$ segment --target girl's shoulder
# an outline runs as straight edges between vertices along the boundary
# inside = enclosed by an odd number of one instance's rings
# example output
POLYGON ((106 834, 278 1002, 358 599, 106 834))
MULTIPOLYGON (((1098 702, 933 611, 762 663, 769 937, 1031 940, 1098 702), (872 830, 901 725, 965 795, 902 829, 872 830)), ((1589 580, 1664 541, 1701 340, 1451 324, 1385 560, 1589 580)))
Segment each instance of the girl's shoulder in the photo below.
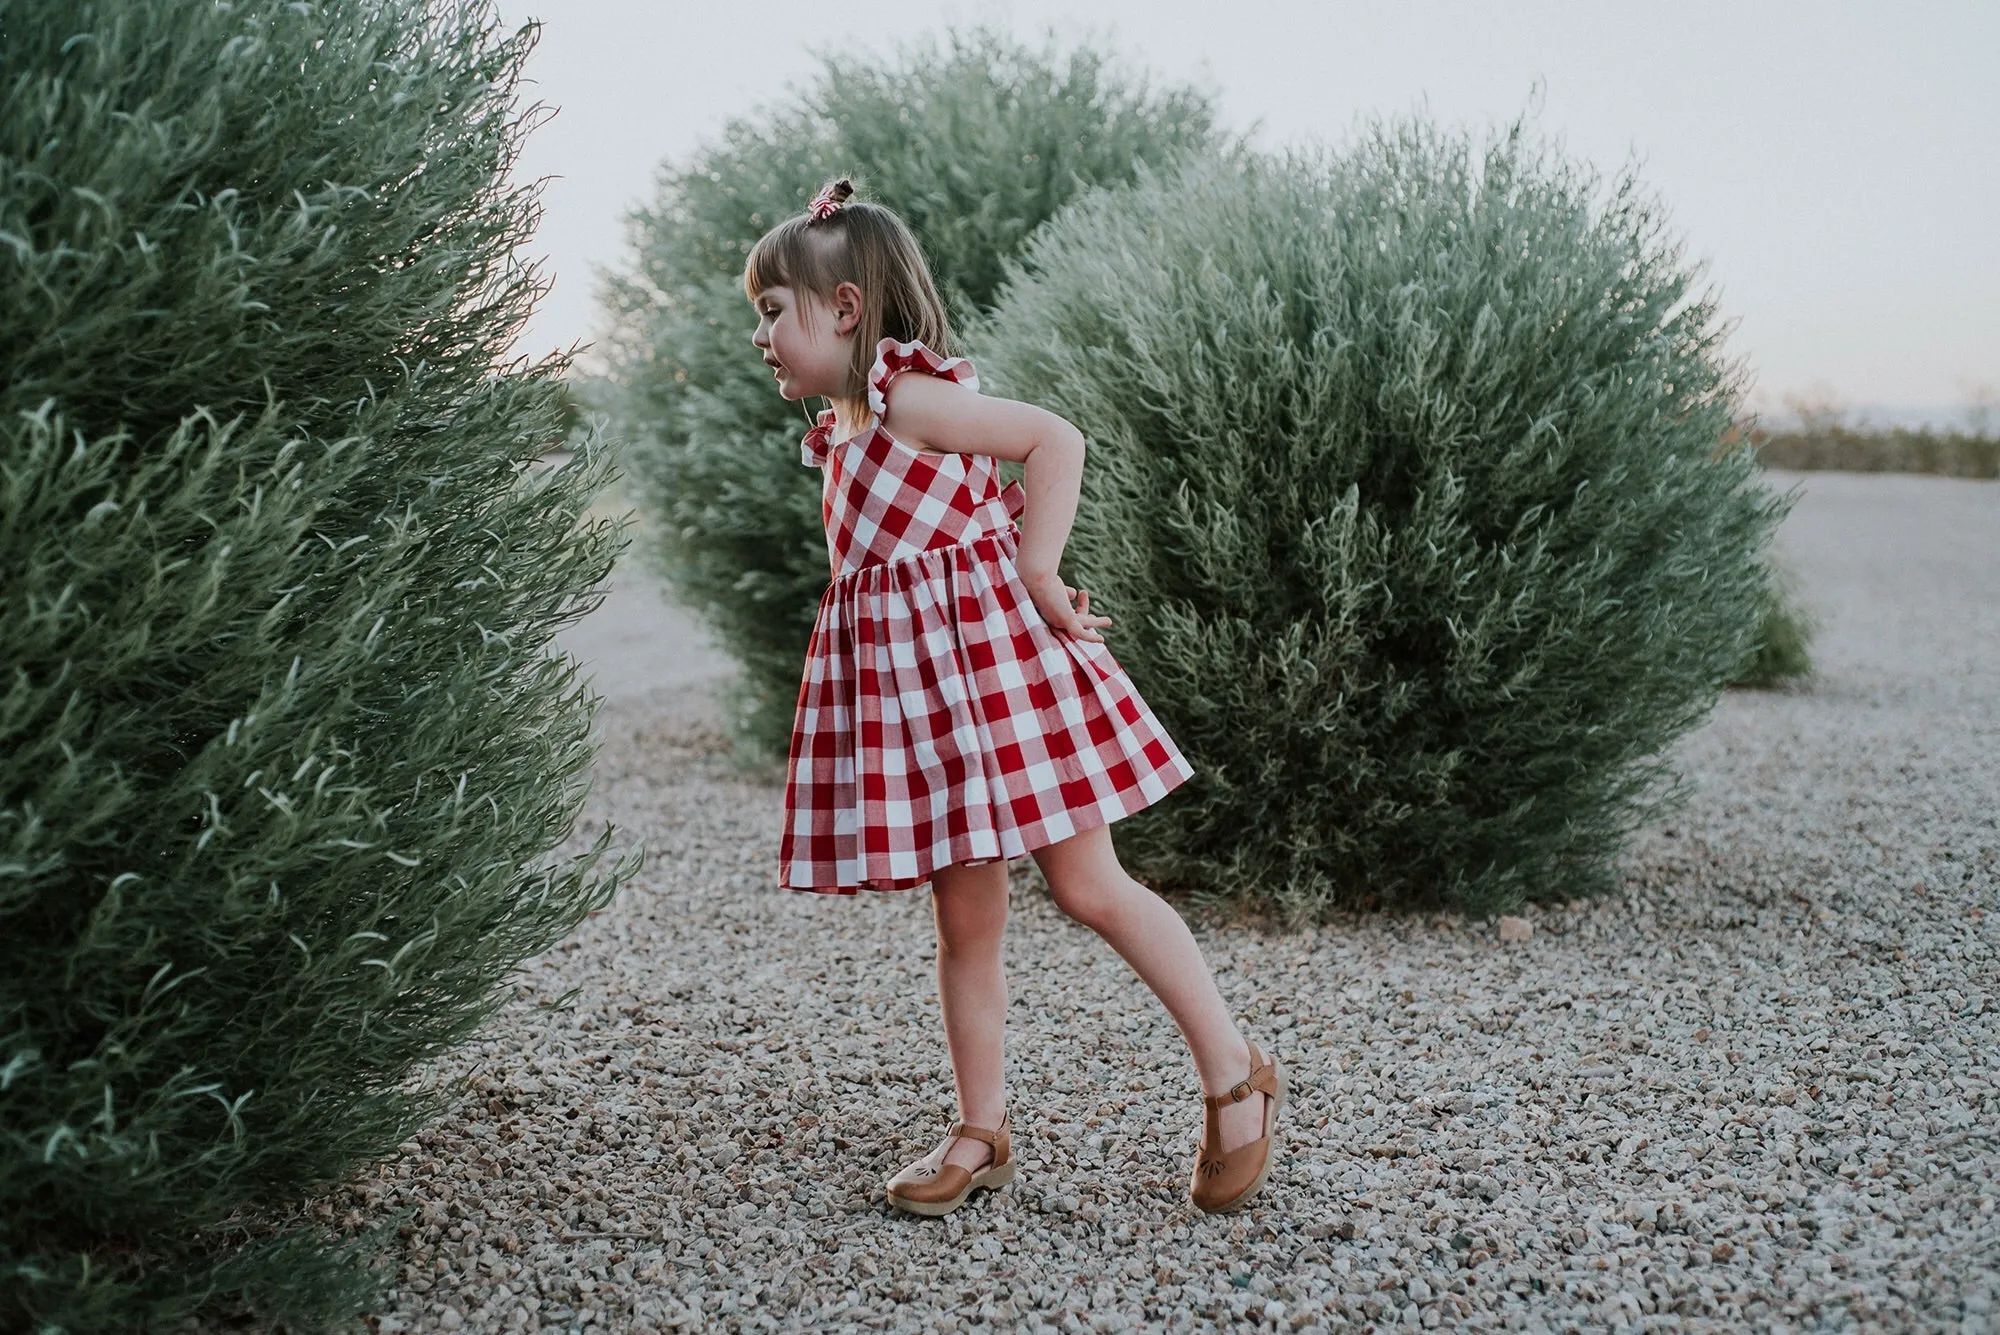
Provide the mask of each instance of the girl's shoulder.
POLYGON ((918 341, 901 341, 886 336, 878 344, 877 355, 867 378, 868 405, 878 421, 886 415, 888 385, 901 373, 913 371, 959 384, 975 392, 979 390, 979 381, 972 364, 967 358, 942 356, 918 341))

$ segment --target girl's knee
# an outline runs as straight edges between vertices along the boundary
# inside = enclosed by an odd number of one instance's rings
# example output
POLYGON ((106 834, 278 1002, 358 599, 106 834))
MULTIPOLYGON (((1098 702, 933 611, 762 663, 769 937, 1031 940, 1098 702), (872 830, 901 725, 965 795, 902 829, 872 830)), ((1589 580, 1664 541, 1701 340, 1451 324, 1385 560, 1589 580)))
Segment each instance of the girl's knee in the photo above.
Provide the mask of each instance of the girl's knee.
POLYGON ((1109 923, 1120 907, 1127 885, 1133 885, 1120 868, 1106 828, 1101 825, 1035 851, 1034 856, 1058 908, 1072 919, 1097 930, 1109 923))
POLYGON ((1059 909, 1072 919, 1095 930, 1109 924, 1117 908, 1119 896, 1114 882, 1081 877, 1059 876, 1049 881, 1052 898, 1059 909))
POLYGON ((941 870, 933 879, 933 905, 941 947, 954 953, 988 947, 1003 934, 1007 915, 1007 884, 1004 864, 974 868, 959 866, 941 870))
POLYGON ((1005 920, 1004 913, 996 914, 940 914, 937 920, 939 948, 946 954, 953 957, 982 956, 997 952, 1004 933, 1005 920))

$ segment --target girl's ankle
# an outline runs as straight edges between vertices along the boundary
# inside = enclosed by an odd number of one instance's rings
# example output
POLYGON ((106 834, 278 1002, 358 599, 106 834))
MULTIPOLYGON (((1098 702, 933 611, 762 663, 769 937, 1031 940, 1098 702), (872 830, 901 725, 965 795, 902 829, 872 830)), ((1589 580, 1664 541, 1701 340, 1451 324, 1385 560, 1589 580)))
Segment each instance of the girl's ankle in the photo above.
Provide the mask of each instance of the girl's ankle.
POLYGON ((1239 1032, 1238 1037, 1239 1052, 1227 1059, 1221 1073, 1213 1081, 1203 1075, 1200 1080, 1204 1094, 1213 1096, 1225 1093, 1245 1079, 1251 1068, 1251 1059, 1248 1041, 1239 1032))

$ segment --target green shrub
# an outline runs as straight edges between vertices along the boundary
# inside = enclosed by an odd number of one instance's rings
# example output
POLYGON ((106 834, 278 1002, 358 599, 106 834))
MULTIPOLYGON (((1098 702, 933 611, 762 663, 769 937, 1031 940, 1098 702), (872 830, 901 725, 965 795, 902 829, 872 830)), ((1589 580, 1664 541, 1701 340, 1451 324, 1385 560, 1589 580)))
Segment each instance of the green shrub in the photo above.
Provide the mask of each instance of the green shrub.
POLYGON ((1065 575, 1115 620, 1109 643, 1198 771, 1180 794, 1119 823, 1120 853, 1155 885, 1272 904, 1302 918, 1339 906, 1452 904, 1477 913, 1610 887, 1621 837, 1675 791, 1661 752, 1704 715, 1753 646, 1764 579, 1760 556, 1787 503, 1765 491, 1750 457, 1715 452, 1740 392, 1742 371, 1721 359, 1723 330, 1652 203, 1627 173, 1613 183, 1526 142, 1520 125, 1486 146, 1410 121, 1375 127, 1344 152, 1219 159, 1082 200, 1038 233, 972 349, 997 392, 1025 397, 1075 420, 1092 443, 1065 575))
POLYGON ((827 178, 850 174, 863 195, 896 209, 916 231, 957 320, 990 302, 1005 258, 1046 218, 1082 188, 1131 180, 1135 162, 1161 163, 1210 139, 1211 108, 1187 88, 1156 94, 1116 76, 1094 49, 1036 51, 984 30, 950 37, 947 49, 906 49, 897 60, 830 56, 813 86, 777 108, 729 123, 718 141, 662 176, 656 202, 631 218, 632 259, 602 290, 613 326, 605 347, 610 376, 591 392, 629 442, 628 487, 645 520, 645 553, 680 601, 699 614, 744 668, 730 723, 746 754, 782 760, 789 742, 806 644, 829 574, 820 519, 819 473, 798 466, 798 445, 812 414, 780 398, 749 340, 753 322, 740 277, 751 244, 769 227, 800 210, 827 178))
POLYGON ((1803 604, 1793 575, 1773 560, 1769 565, 1769 578, 1760 600, 1758 633, 1754 649, 1747 663, 1737 673, 1730 685, 1751 689, 1768 688, 1809 676, 1812 671, 1810 647, 1818 626, 1803 604))
POLYGON ((608 463, 594 440, 575 468, 534 479, 523 470, 563 433, 562 361, 498 368, 543 281, 512 258, 540 215, 532 191, 506 184, 525 127, 513 95, 534 31, 505 32, 484 4, 433 9, 421 0, 307 6, 272 0, 80 0, 0 9, 0 817, 0 1330, 125 1331, 247 1311, 296 1330, 357 1309, 377 1280, 360 1262, 369 1240, 317 1237, 296 1206, 404 1142, 452 1093, 416 1094, 410 1075, 487 1016, 518 961, 554 942, 630 872, 592 875, 608 843, 556 860, 585 796, 595 700, 549 643, 557 627, 587 611, 620 541, 608 526, 578 523, 608 463))

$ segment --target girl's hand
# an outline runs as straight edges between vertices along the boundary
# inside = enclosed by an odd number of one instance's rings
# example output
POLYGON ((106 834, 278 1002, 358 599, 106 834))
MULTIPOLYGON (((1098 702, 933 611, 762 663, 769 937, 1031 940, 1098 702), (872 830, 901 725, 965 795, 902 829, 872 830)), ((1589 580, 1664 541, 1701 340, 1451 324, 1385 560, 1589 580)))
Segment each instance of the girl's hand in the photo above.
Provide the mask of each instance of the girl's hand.
POLYGON ((1037 608, 1050 628, 1058 632, 1093 642, 1104 643, 1103 638, 1093 627, 1110 626, 1111 618, 1090 614, 1088 605, 1089 591, 1076 589, 1064 584, 1055 572, 1045 574, 1020 576, 1037 608))

